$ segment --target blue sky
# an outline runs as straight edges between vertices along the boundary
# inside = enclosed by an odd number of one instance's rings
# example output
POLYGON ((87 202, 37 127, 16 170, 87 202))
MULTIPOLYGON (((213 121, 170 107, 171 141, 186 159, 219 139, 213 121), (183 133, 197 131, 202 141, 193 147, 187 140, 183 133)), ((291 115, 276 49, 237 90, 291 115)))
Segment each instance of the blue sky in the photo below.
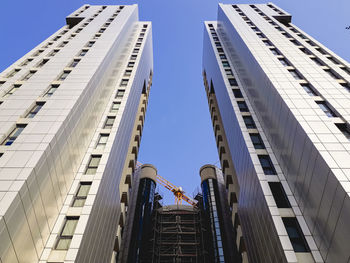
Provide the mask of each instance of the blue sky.
MULTIPOLYGON (((6 68, 65 24, 65 17, 84 4, 100 5, 131 4, 138 3, 140 20, 153 21, 154 69, 154 77, 139 156, 139 161, 143 163, 152 163, 157 167, 160 175, 166 178, 176 185, 182 186, 191 197, 194 191, 199 189, 200 179, 198 173, 200 166, 209 163, 219 165, 217 151, 201 75, 203 20, 216 20, 218 2, 229 3, 265 3, 265 1, 237 1, 191 0, 156 0, 128 1, 94 0, 90 1, 76 0, 37 0, 33 1, 23 0, 2 0, 1 6, 0 27, 1 36, 0 47, 0 72, 6 68)), ((350 31, 344 28, 350 25, 349 11, 350 5, 350 0, 302 0, 275 0, 275 4, 293 15, 292 22, 346 60, 350 60, 350 31)), ((173 197, 164 189, 160 188, 161 192, 165 194, 165 203, 173 203, 173 197)))

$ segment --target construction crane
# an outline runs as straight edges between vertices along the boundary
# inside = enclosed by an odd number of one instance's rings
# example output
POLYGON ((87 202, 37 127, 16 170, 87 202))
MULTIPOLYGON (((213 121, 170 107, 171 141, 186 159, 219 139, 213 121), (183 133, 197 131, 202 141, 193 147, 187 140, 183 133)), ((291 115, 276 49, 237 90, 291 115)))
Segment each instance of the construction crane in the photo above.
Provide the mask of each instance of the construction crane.
MULTIPOLYGON (((183 200, 193 206, 196 206, 196 201, 195 201, 186 195, 185 196, 185 191, 181 188, 183 187, 178 187, 173 184, 158 174, 157 173, 156 179, 157 183, 158 183, 163 186, 174 194, 175 198, 175 202, 177 205, 182 204, 182 200, 183 200)), ((139 162, 137 162, 137 167, 140 167, 142 164, 139 162)))
POLYGON ((183 190, 182 187, 178 187, 174 185, 164 178, 159 175, 157 175, 156 178, 157 182, 173 193, 175 197, 175 203, 181 205, 183 200, 190 204, 190 205, 195 206, 196 204, 196 202, 187 196, 183 190))

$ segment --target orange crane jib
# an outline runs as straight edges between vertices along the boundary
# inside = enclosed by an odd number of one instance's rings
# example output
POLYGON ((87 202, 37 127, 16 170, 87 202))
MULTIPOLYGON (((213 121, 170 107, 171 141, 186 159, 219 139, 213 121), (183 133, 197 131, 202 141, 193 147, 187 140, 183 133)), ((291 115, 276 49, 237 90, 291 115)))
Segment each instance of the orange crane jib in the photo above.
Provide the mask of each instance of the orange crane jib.
POLYGON ((182 200, 186 201, 188 203, 193 206, 197 205, 196 204, 196 202, 187 196, 185 194, 181 187, 178 187, 174 185, 168 181, 164 178, 159 175, 157 175, 156 179, 158 183, 165 187, 167 189, 174 193, 175 199, 175 203, 178 204, 182 204, 182 200))
MULTIPOLYGON (((182 200, 183 200, 193 206, 195 206, 197 202, 185 195, 185 193, 180 186, 178 187, 174 185, 164 178, 159 175, 156 176, 156 181, 174 194, 175 198, 175 203, 178 204, 182 204, 182 200)), ((138 162, 137 161, 136 168, 142 166, 142 163, 138 162)))

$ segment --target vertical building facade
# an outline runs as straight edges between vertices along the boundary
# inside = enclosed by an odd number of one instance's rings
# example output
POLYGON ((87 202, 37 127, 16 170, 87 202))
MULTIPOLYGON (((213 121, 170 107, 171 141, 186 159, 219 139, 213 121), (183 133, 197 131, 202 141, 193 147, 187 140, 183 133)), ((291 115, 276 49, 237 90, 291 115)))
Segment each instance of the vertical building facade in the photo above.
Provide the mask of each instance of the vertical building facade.
POLYGON ((119 249, 128 203, 129 193, 141 138, 153 72, 152 30, 151 22, 139 22, 137 5, 123 6, 95 6, 85 5, 66 18, 67 24, 0 74, 0 262, 114 262, 119 249))
POLYGON ((206 21, 204 27, 203 76, 219 154, 224 175, 235 230, 237 234, 236 241, 243 262, 349 262, 350 253, 348 247, 350 208, 349 188, 350 184, 350 132, 349 128, 350 114, 350 64, 291 23, 291 15, 269 2, 268 4, 240 5, 219 4, 217 21, 206 21))

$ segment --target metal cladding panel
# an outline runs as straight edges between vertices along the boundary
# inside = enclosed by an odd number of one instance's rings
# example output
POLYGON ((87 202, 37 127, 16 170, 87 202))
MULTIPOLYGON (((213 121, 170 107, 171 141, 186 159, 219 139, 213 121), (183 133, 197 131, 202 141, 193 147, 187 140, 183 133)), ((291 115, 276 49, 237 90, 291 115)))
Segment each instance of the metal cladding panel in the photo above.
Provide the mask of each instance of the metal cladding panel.
POLYGON ((225 132, 240 186, 240 191, 238 212, 250 262, 287 262, 285 257, 268 207, 251 158, 235 113, 232 102, 228 93, 230 89, 225 84, 218 63, 218 59, 215 54, 206 29, 204 35, 203 60, 203 68, 206 72, 208 83, 213 83, 215 94, 218 104, 219 110, 223 123, 223 127, 225 132))
MULTIPOLYGON (((347 262, 350 254, 345 241, 350 234, 350 226, 346 222, 349 218, 348 208, 350 200, 342 181, 349 182, 344 176, 347 172, 348 165, 339 161, 349 154, 344 151, 334 152, 319 146, 318 142, 326 144, 335 137, 339 138, 339 131, 335 131, 334 124, 328 120, 323 121, 323 117, 315 116, 314 122, 301 118, 308 107, 294 106, 291 102, 297 103, 297 98, 288 97, 282 87, 290 86, 299 89, 295 82, 281 75, 273 73, 271 68, 266 64, 259 63, 256 57, 255 48, 259 41, 248 41, 239 23, 233 23, 234 19, 232 15, 234 9, 228 5, 221 5, 219 9, 219 26, 225 34, 228 39, 226 44, 233 46, 241 62, 237 67, 240 73, 239 77, 253 108, 276 157, 309 228, 322 255, 323 259, 327 262, 347 262), (276 78, 270 78, 271 74, 275 74, 276 78), (295 113, 300 109, 300 114, 295 113)), ((286 58, 291 60, 295 59, 295 65, 297 65, 297 59, 288 56, 288 49, 292 50, 296 48, 290 42, 290 48, 277 40, 273 43, 278 48, 285 51, 286 58)), ((320 92, 323 92, 324 81, 310 78, 309 80, 316 89, 320 86, 320 92)), ((295 66, 300 72, 306 74, 316 66, 295 66)), ((265 35, 276 28, 269 28, 262 24, 257 24, 265 35)), ((266 61, 274 61, 272 53, 265 57, 266 61)), ((318 108, 310 104, 309 109, 318 108)), ((329 87, 333 89, 333 84, 328 83, 329 87)), ((300 54, 299 61, 305 55, 300 54)), ((228 135, 231 132, 225 129, 228 135)), ((247 7, 245 12, 250 12, 247 7)), ((219 100, 223 101, 218 94, 219 100)), ((342 144, 337 141, 338 145, 342 144)), ((258 21, 257 17, 254 21, 258 21)), ((322 45, 318 45, 325 49, 322 45)))
POLYGON ((108 262, 111 258, 118 224, 118 220, 120 212, 120 200, 119 185, 131 137, 144 83, 148 81, 149 75, 153 67, 152 50, 152 41, 151 32, 145 40, 145 45, 133 80, 125 109, 111 150, 96 198, 86 228, 77 257, 76 262, 108 262))

